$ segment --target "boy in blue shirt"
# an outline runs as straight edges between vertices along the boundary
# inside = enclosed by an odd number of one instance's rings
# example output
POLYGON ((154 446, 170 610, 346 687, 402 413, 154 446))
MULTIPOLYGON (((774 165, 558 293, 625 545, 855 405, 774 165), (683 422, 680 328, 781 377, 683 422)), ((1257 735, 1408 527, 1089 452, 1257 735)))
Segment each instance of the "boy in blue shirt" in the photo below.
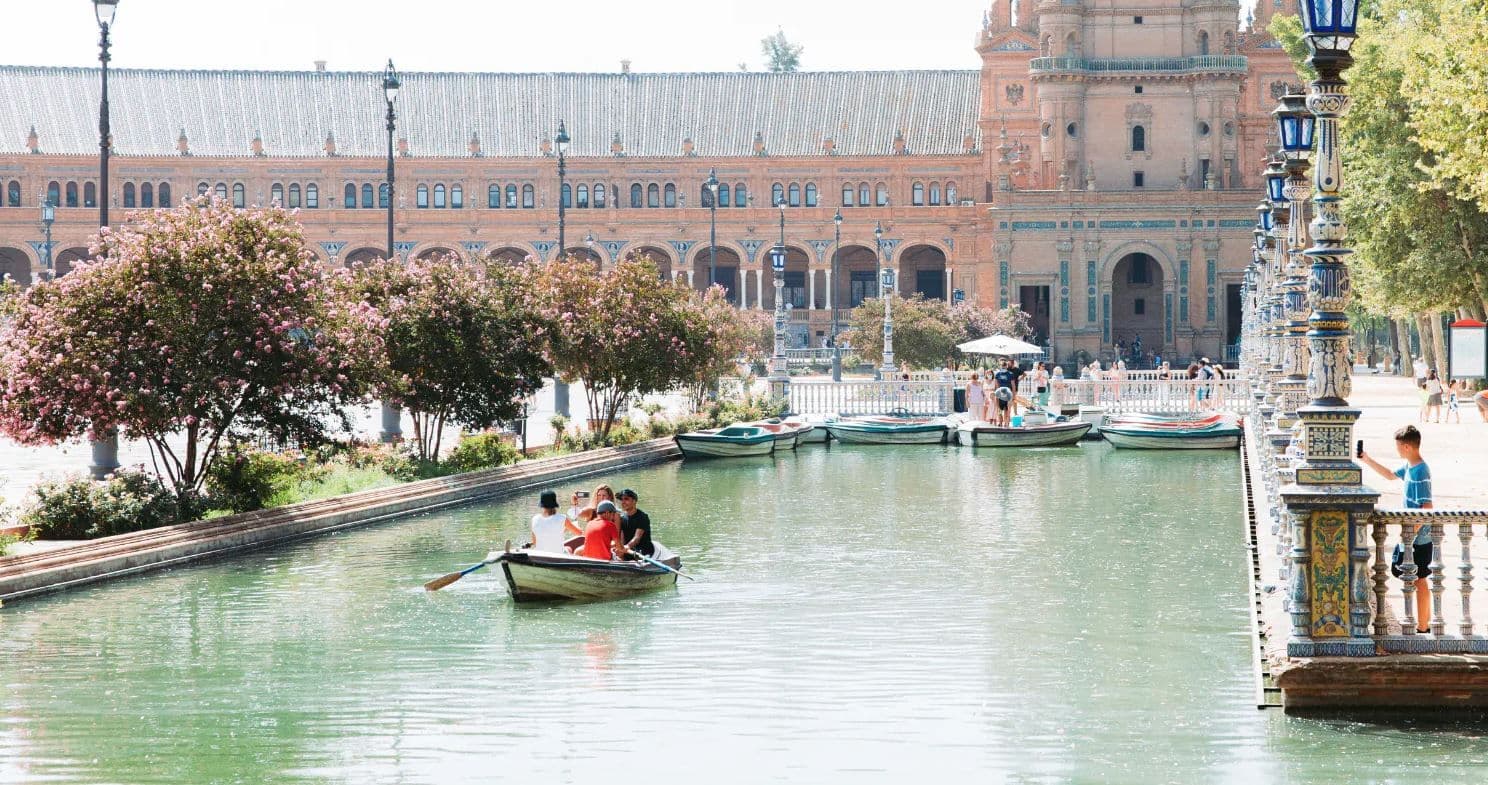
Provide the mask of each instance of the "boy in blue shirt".
MULTIPOLYGON (((1433 509, 1430 471, 1420 453, 1421 433, 1412 425, 1406 425, 1394 434, 1398 454, 1407 464, 1393 472, 1360 450, 1359 459, 1387 480, 1404 480, 1404 500, 1406 509, 1433 509)), ((1427 582, 1433 557, 1430 526, 1422 525, 1417 528, 1413 542, 1413 554, 1417 577, 1415 588, 1417 633, 1427 633, 1430 617, 1430 595, 1427 582)), ((1392 573, 1399 576, 1392 564, 1392 573)))

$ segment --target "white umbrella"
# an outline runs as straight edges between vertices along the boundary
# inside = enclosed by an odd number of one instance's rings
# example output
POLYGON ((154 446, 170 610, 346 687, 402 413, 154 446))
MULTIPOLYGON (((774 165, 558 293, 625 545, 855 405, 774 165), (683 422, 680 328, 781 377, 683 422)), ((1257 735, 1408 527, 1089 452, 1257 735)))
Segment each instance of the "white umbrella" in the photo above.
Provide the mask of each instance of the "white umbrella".
POLYGON ((1005 356, 1011 356, 1033 354, 1043 355, 1043 348, 1005 335, 994 335, 963 343, 958 345, 958 349, 965 353, 1005 356))

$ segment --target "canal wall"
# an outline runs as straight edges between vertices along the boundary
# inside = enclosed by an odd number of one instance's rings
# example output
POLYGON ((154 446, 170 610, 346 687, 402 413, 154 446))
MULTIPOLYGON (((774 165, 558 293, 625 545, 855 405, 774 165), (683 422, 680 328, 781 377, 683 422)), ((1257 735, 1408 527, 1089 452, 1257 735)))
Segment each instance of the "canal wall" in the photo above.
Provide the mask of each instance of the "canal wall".
POLYGON ((368 523, 472 502, 591 476, 679 459, 681 454, 671 437, 636 444, 523 462, 516 465, 415 482, 282 507, 91 540, 38 553, 0 558, 0 601, 5 602, 120 577, 216 557, 368 523))

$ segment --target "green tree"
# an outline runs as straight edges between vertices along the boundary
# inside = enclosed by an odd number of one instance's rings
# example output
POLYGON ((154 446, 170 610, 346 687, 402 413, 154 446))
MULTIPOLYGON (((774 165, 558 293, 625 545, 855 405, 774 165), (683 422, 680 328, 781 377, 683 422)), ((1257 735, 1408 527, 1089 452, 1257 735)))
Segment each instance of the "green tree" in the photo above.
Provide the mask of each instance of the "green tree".
MULTIPOLYGON (((927 299, 917 294, 909 300, 893 295, 894 348, 896 360, 921 368, 936 368, 960 360, 962 356, 956 346, 961 343, 995 334, 1006 334, 1020 339, 1030 334, 1028 315, 1016 308, 995 310, 964 303, 953 306, 940 299, 927 299)), ((867 299, 849 313, 849 328, 845 334, 855 353, 876 365, 883 361, 883 299, 867 299)))
POLYGON ((800 67, 800 56, 805 48, 801 45, 792 43, 784 36, 783 29, 778 28, 776 33, 765 37, 761 41, 761 48, 765 61, 766 70, 772 72, 797 72, 800 67))

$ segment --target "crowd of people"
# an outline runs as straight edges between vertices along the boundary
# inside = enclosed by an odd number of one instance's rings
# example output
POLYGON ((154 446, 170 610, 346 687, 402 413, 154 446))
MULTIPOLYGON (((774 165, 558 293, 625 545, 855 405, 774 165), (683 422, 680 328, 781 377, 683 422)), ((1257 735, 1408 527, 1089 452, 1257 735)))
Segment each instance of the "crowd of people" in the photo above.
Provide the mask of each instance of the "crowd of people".
POLYGON ((639 498, 637 492, 627 487, 616 494, 608 484, 601 484, 592 492, 580 490, 572 492, 570 509, 565 513, 560 512, 556 491, 549 490, 541 492, 538 505, 541 510, 531 518, 531 539, 526 547, 543 552, 576 555, 599 560, 637 560, 640 554, 649 557, 655 554, 651 521, 648 515, 638 507, 639 498))
MULTIPOLYGON (((1419 391, 1421 404, 1418 419, 1422 423, 1430 422, 1434 423, 1461 422, 1461 405, 1464 398, 1469 396, 1465 379, 1443 380, 1435 368, 1428 368, 1424 360, 1417 361, 1416 385, 1419 391)), ((1470 395, 1482 420, 1488 424, 1488 388, 1470 395)))
MULTIPOLYGON (((1063 367, 1037 361, 1026 371, 1015 361, 1003 357, 992 369, 973 373, 966 387, 967 412, 974 417, 1007 428, 1019 414, 1021 407, 1045 409, 1051 402, 1077 401, 1094 404, 1121 401, 1124 386, 1132 377, 1123 358, 1105 368, 1098 359, 1080 367, 1079 380, 1087 383, 1079 395, 1069 386, 1063 367)), ((1222 365, 1204 357, 1193 360, 1185 369, 1173 369, 1168 361, 1162 361, 1156 366, 1155 380, 1150 374, 1141 378, 1144 384, 1155 385, 1157 394, 1165 401, 1172 395, 1171 386, 1165 383, 1176 381, 1221 382, 1230 376, 1222 365)), ((1218 384, 1189 384, 1182 388, 1193 410, 1216 408, 1223 404, 1223 391, 1218 384)))

